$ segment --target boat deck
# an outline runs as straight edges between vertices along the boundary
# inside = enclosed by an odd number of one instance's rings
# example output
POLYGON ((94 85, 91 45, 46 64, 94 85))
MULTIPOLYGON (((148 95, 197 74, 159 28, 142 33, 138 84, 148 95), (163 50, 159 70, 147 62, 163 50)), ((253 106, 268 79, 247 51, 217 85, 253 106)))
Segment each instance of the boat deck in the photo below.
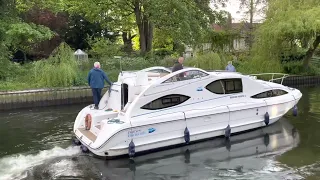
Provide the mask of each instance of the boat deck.
POLYGON ((97 136, 92 133, 91 131, 87 130, 84 129, 86 128, 78 128, 79 131, 85 136, 93 142, 96 140, 97 136))

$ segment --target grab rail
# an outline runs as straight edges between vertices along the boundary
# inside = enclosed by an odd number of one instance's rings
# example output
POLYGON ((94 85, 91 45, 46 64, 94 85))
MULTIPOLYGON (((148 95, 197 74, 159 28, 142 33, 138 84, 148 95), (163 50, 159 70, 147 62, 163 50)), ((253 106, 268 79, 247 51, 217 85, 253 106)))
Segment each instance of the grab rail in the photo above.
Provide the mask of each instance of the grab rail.
POLYGON ((270 80, 267 81, 272 82, 273 82, 273 81, 281 79, 281 83, 279 84, 282 84, 284 79, 290 76, 289 74, 279 73, 262 73, 258 74, 250 74, 247 76, 255 76, 257 79, 257 75, 258 76, 273 75, 272 76, 270 80), (280 75, 282 76, 278 78, 274 78, 275 75, 280 75))

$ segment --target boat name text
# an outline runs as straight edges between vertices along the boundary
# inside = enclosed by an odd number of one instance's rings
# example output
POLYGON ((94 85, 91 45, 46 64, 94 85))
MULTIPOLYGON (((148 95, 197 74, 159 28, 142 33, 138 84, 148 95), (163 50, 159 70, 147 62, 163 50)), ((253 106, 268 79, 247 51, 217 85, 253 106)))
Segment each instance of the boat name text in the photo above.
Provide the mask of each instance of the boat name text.
POLYGON ((230 96, 230 99, 237 98, 247 97, 245 96, 247 95, 239 95, 237 96, 230 96))

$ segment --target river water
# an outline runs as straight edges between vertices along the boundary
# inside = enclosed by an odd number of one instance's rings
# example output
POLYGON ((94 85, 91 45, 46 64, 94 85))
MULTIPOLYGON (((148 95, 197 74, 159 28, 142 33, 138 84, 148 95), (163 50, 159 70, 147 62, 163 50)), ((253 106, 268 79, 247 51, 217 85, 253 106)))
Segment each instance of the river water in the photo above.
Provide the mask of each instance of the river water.
POLYGON ((83 154, 78 147, 71 144, 73 122, 77 114, 84 105, 61 106, 26 109, 0 113, 0 180, 22 179, 31 180, 46 179, 80 179, 93 180, 97 179, 114 180, 145 180, 149 179, 156 180, 172 179, 177 180, 221 180, 235 179, 244 180, 258 179, 263 180, 272 180, 285 179, 289 180, 300 179, 320 179, 320 101, 319 94, 320 88, 300 88, 303 96, 298 105, 299 112, 298 117, 293 117, 290 112, 278 122, 270 126, 232 136, 230 142, 226 142, 222 137, 216 138, 187 146, 176 148, 136 157, 132 160, 124 158, 115 160, 108 160, 98 159, 89 154, 83 154))

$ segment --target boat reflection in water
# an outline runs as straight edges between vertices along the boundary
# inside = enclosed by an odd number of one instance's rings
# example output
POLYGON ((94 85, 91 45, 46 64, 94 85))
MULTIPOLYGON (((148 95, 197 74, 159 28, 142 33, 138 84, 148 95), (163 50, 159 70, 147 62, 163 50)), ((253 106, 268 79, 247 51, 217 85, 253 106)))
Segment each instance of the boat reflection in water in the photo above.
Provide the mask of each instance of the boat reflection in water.
POLYGON ((277 170, 278 166, 274 166, 273 156, 278 155, 289 150, 294 147, 299 143, 299 134, 291 124, 286 119, 282 118, 281 120, 267 127, 262 128, 231 136, 230 142, 226 142, 224 137, 215 138, 181 147, 156 152, 144 155, 138 156, 133 159, 124 158, 112 160, 106 160, 98 159, 87 154, 79 154, 71 156, 66 156, 47 160, 40 165, 28 170, 26 180, 37 179, 84 179, 99 180, 103 179, 108 180, 145 180, 150 179, 154 180, 159 179, 194 179, 198 180, 209 179, 249 179, 278 179, 283 176, 288 177, 294 173, 288 172, 284 175, 282 170, 277 170))
POLYGON ((105 161, 93 159, 96 166, 101 172, 102 176, 107 179, 182 179, 203 179, 216 176, 223 176, 230 177, 233 171, 239 176, 243 173, 251 174, 257 177, 253 179, 260 177, 253 171, 268 171, 271 161, 275 162, 272 158, 272 156, 281 154, 297 146, 299 142, 299 135, 295 128, 289 123, 287 119, 283 118, 278 122, 267 127, 261 128, 247 132, 231 136, 230 141, 227 141, 222 137, 211 139, 201 142, 181 147, 153 153, 136 157, 130 161, 126 158, 115 160, 109 160, 105 161))

